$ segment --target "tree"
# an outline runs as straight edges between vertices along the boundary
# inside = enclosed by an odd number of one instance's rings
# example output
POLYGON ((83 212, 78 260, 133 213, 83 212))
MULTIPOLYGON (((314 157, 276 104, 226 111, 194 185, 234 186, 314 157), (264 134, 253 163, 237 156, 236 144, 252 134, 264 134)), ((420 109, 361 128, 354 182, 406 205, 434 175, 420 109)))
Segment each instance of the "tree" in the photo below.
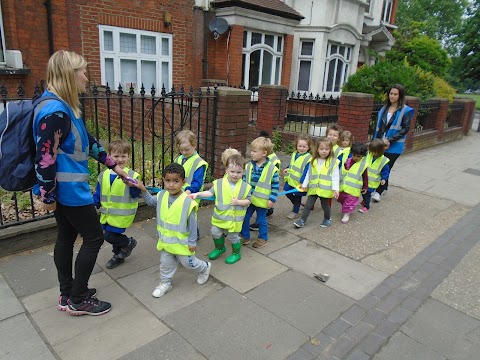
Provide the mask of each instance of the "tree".
POLYGON ((396 39, 396 43, 391 50, 387 52, 386 56, 387 60, 400 62, 406 59, 411 66, 418 66, 424 70, 431 72, 435 75, 442 77, 444 76, 447 68, 451 62, 448 55, 447 51, 443 49, 440 43, 436 40, 422 34, 418 28, 407 28, 399 31, 395 31, 394 35, 396 39))
POLYGON ((462 66, 462 78, 466 80, 470 80, 474 82, 480 81, 480 39, 479 35, 480 23, 480 0, 474 0, 469 8, 467 12, 468 16, 463 25, 461 39, 462 45, 460 53, 460 59, 462 66))
POLYGON ((456 39, 460 33, 463 15, 468 4, 468 0, 400 0, 397 13, 396 24, 401 28, 420 27, 422 33, 427 36, 441 42, 451 55, 458 54, 456 39))

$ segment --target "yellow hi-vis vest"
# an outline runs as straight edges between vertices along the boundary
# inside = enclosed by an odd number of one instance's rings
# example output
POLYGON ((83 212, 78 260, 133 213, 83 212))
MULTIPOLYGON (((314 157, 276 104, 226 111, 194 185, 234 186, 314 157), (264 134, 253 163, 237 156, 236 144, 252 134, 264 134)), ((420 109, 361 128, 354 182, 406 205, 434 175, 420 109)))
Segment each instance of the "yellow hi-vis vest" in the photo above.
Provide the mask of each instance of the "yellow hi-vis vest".
MULTIPOLYGON (((108 169, 100 173, 98 177, 98 181, 101 186, 101 194, 100 199, 102 207, 101 209, 100 224, 109 224, 109 225, 120 228, 127 228, 131 226, 134 220, 138 205, 138 198, 131 198, 128 185, 127 187, 120 178, 116 178, 111 185, 110 182, 110 170, 108 169)), ((140 178, 140 175, 131 169, 123 168, 129 177, 136 179, 140 178)))
POLYGON ((337 144, 336 143, 333 147, 333 156, 334 158, 338 158, 342 151, 342 148, 337 144))
POLYGON ((275 166, 279 169, 281 166, 281 161, 276 154, 277 153, 273 153, 267 156, 270 162, 272 162, 274 166, 275 166))
POLYGON ((231 205, 232 198, 243 200, 247 198, 251 191, 251 186, 242 180, 237 181, 232 192, 231 184, 226 176, 221 179, 215 180, 213 184, 215 195, 215 206, 212 218, 212 225, 226 230, 230 233, 237 233, 241 231, 244 218, 248 207, 231 205))
POLYGON ((346 162, 348 159, 351 149, 352 148, 348 147, 342 150, 344 151, 341 152, 342 156, 342 160, 340 170, 340 181, 342 181, 347 171, 344 166, 346 162))
MULTIPOLYGON (((379 157, 368 166, 368 184, 369 188, 376 189, 377 189, 380 184, 381 178, 381 172, 384 166, 390 161, 386 156, 382 155, 383 156, 379 157)), ((372 159, 373 161, 373 156, 372 159)))
POLYGON ((310 153, 306 153, 302 154, 295 159, 297 152, 295 151, 292 155, 287 174, 283 180, 295 189, 299 184, 300 186, 300 181, 306 166, 312 157, 310 153))
POLYGON ((351 195, 357 197, 361 197, 361 190, 363 186, 363 181, 362 176, 363 172, 367 169, 369 163, 371 163, 371 154, 363 157, 361 161, 359 161, 352 165, 350 169, 346 173, 340 186, 340 191, 351 195))
MULTIPOLYGON (((271 192, 271 183, 274 173, 279 171, 277 168, 272 162, 268 161, 263 168, 262 173, 256 186, 252 194, 252 205, 262 208, 268 208, 268 202, 271 192)), ((253 170, 253 166, 251 162, 246 165, 246 177, 247 181, 251 181, 252 174, 253 170)))
MULTIPOLYGON (((208 163, 200 157, 197 152, 190 157, 186 160, 184 164, 182 164, 182 156, 178 156, 175 160, 175 162, 183 166, 185 171, 185 183, 182 188, 183 190, 187 187, 191 185, 195 171, 201 167, 205 165, 204 181, 206 172, 208 168, 208 163)), ((202 186, 199 191, 203 191, 203 183, 202 186)))
POLYGON ((189 232, 188 231, 188 219, 191 212, 197 210, 198 204, 184 193, 178 196, 169 208, 168 206, 169 192, 164 189, 157 194, 157 230, 159 238, 156 246, 159 251, 164 250, 172 254, 179 255, 194 255, 196 252, 190 252, 188 245, 189 232))
POLYGON ((308 188, 307 195, 316 195, 325 198, 333 198, 334 195, 332 187, 332 175, 336 166, 338 168, 339 160, 335 158, 330 158, 329 160, 325 161, 320 169, 318 169, 318 164, 317 160, 314 160, 311 166, 311 176, 308 184, 308 188))

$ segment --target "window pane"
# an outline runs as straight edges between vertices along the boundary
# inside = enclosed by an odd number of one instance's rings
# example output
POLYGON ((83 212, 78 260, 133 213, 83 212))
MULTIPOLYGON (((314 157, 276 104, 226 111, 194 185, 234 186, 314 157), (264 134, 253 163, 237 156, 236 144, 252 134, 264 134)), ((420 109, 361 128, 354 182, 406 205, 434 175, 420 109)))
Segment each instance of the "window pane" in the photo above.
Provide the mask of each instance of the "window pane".
POLYGON ((262 78, 262 84, 272 85, 272 73, 273 59, 273 55, 267 51, 264 51, 263 54, 262 78))
POLYGON ((278 36, 277 48, 277 52, 282 52, 282 48, 283 38, 284 37, 278 36))
POLYGON ((121 83, 127 90, 130 86, 130 85, 137 89, 137 62, 134 60, 120 60, 120 69, 121 83))
POLYGON ((334 59, 330 61, 329 60, 328 65, 327 85, 326 91, 333 91, 334 78, 335 74, 335 70, 337 59, 334 59))
POLYGON ((299 73, 298 84, 298 90, 301 91, 309 91, 309 85, 311 66, 311 61, 300 61, 299 73))
POLYGON ((152 85, 153 84, 156 88, 156 62, 154 61, 142 61, 141 64, 141 79, 143 84, 146 89, 150 89, 152 85))
POLYGON ((274 36, 272 35, 265 35, 265 44, 268 45, 273 48, 274 46, 274 36))
POLYGON ((275 76, 275 84, 278 85, 279 85, 280 81, 281 67, 280 62, 281 64, 281 58, 279 57, 276 58, 275 76))
POLYGON ((343 61, 342 61, 338 59, 336 66, 335 84, 334 91, 336 92, 340 91, 341 86, 343 82, 342 80, 343 78, 343 65, 344 65, 343 61))
POLYGON ((258 86, 259 84, 260 61, 260 56, 261 50, 256 50, 250 54, 249 75, 249 89, 253 86, 258 86))
POLYGON ((135 53, 137 52, 136 41, 136 35, 132 34, 120 33, 120 51, 126 53, 135 53))
POLYGON ((330 54, 334 54, 338 53, 338 46, 336 45, 331 45, 331 50, 330 54))
POLYGON ((146 36, 142 35, 141 38, 141 53, 146 54, 156 54, 156 38, 152 36, 146 36))
POLYGON ((345 50, 346 50, 345 46, 339 46, 339 51, 340 55, 345 56, 345 50))
POLYGON ((164 86, 167 92, 170 92, 171 88, 170 89, 169 78, 169 63, 167 62, 162 62, 162 76, 161 83, 162 81, 162 86, 164 86))
POLYGON ((261 33, 257 33, 253 32, 251 38, 251 46, 258 44, 262 42, 262 35, 261 33))
POLYGON ((169 55, 169 39, 167 38, 162 38, 162 53, 160 54, 167 56, 169 55))
POLYGON ((115 89, 118 85, 119 84, 115 84, 114 75, 114 62, 112 58, 106 58, 105 61, 105 78, 106 82, 104 85, 108 84, 110 88, 115 89))
POLYGON ((348 61, 350 60, 351 48, 349 47, 347 47, 347 51, 346 60, 348 61))
POLYGON ((243 42, 243 48, 246 48, 247 46, 247 38, 248 34, 247 31, 244 31, 243 42))
POLYGON ((107 51, 112 51, 114 50, 113 43, 113 33, 110 31, 104 31, 104 50, 107 51))
POLYGON ((311 41, 302 41, 301 55, 309 56, 313 55, 313 42, 311 41))
POLYGON ((246 54, 243 54, 242 57, 242 73, 241 82, 241 86, 246 87, 247 85, 245 83, 245 77, 246 59, 246 54))

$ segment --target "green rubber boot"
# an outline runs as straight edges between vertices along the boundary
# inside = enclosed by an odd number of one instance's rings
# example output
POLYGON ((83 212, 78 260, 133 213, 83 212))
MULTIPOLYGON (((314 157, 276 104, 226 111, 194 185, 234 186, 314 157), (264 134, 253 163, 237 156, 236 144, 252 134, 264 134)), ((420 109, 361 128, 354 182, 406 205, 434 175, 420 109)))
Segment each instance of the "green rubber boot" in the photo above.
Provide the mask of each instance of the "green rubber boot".
POLYGON ((213 239, 213 240, 215 244, 215 249, 211 252, 209 254, 209 258, 210 260, 214 260, 216 259, 222 254, 226 251, 226 247, 224 245, 224 236, 221 236, 223 237, 217 239, 213 239))
POLYGON ((225 263, 228 264, 233 264, 240 260, 241 258, 241 249, 242 243, 240 242, 236 244, 232 244, 232 254, 225 259, 225 263))

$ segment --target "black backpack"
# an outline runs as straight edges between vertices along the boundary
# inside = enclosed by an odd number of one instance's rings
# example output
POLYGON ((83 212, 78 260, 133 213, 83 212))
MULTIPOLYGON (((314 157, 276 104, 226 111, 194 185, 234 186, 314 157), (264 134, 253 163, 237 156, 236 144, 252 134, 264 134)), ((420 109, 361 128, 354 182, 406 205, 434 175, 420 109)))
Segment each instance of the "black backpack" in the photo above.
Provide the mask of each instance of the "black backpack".
MULTIPOLYGON (((31 189, 37 181, 34 163, 36 152, 36 147, 33 135, 33 121, 35 107, 42 102, 48 100, 52 100, 61 101, 68 110, 68 105, 62 100, 57 97, 51 96, 46 96, 33 100, 20 100, 7 103, 3 112, 0 117, 0 188, 9 191, 23 191, 31 189)), ((63 137, 62 135, 61 144, 69 134, 71 122, 68 121, 69 129, 63 137)))

